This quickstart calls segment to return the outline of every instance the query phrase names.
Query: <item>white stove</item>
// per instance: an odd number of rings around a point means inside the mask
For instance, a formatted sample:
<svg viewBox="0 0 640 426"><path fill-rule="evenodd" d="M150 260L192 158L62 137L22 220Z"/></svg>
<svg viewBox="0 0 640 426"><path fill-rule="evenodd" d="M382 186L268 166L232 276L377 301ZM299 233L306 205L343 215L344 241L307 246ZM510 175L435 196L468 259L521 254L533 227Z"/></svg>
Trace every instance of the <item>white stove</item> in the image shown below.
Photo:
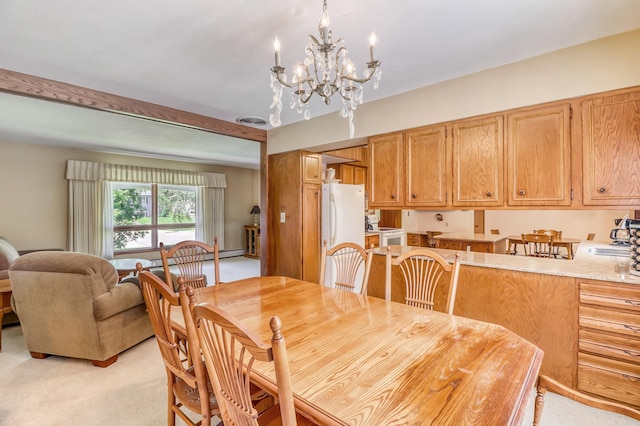
<svg viewBox="0 0 640 426"><path fill-rule="evenodd" d="M379 218L375 215L366 215L365 223L367 224L367 228L366 232L379 234L380 238L380 247L392 245L406 245L406 232L401 228L379 227Z"/></svg>

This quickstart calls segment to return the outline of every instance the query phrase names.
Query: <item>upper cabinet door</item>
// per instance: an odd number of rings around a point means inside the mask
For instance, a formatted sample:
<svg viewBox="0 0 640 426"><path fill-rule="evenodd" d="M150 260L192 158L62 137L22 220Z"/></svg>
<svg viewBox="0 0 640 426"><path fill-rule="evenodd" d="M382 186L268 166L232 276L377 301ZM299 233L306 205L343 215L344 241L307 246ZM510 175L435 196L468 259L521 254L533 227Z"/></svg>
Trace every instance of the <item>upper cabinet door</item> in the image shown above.
<svg viewBox="0 0 640 426"><path fill-rule="evenodd" d="M446 206L447 202L446 192L447 188L446 147L446 125L436 125L405 133L405 152L407 168L407 175L405 201L406 207L435 206Z"/></svg>
<svg viewBox="0 0 640 426"><path fill-rule="evenodd" d="M571 109L570 104L559 104L551 106L538 108L507 114L507 180L508 204L516 206L525 205L532 206L571 205L571 176L570 169L571 155L570 126Z"/></svg>
<svg viewBox="0 0 640 426"><path fill-rule="evenodd" d="M590 99L582 102L583 173L583 205L638 205L640 201L640 91Z"/></svg>
<svg viewBox="0 0 640 426"><path fill-rule="evenodd" d="M403 135L399 133L397 134L373 137L369 138L369 148L370 164L368 174L370 185L369 207L402 207L404 202L403 196L404 180L404 165L403 142Z"/></svg>
<svg viewBox="0 0 640 426"><path fill-rule="evenodd" d="M503 146L503 115L481 119L455 122L452 128L453 197L452 202L453 206L503 206L503 165L504 161Z"/></svg>
<svg viewBox="0 0 640 426"><path fill-rule="evenodd" d="M303 153L301 158L302 162L302 179L303 183L322 183L322 176L321 178L322 171L322 158L320 154Z"/></svg>

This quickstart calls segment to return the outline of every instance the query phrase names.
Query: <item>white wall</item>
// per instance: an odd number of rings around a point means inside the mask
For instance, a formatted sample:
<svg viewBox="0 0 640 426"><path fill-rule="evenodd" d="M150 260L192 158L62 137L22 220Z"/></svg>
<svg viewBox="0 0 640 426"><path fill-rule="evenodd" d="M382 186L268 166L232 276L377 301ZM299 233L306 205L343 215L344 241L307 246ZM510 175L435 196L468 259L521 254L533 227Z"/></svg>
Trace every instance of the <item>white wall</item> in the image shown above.
<svg viewBox="0 0 640 426"><path fill-rule="evenodd" d="M366 137L374 135L524 106L585 95L615 89L640 85L640 29L553 52L536 57L447 81L359 106L355 114L355 140L350 141L352 146L366 142ZM348 124L338 113L332 113L274 129L268 131L268 154L304 148L317 148L327 144L340 142L348 140ZM381 84L392 75L385 74Z"/></svg>

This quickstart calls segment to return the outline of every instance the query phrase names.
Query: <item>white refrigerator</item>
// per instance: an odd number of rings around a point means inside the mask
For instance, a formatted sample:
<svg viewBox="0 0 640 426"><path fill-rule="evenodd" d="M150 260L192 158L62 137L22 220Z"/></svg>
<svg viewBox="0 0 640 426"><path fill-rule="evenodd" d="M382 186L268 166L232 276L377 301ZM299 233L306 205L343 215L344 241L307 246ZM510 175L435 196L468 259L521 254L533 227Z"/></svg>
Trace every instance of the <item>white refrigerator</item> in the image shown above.
<svg viewBox="0 0 640 426"><path fill-rule="evenodd" d="M365 232L364 211L365 205L364 186L333 183L322 185L321 245L327 240L327 249L331 249L338 244L345 242L352 242L364 247L365 241L364 236ZM321 284L332 286L335 281L335 273L333 263L328 261L325 273L325 283Z"/></svg>

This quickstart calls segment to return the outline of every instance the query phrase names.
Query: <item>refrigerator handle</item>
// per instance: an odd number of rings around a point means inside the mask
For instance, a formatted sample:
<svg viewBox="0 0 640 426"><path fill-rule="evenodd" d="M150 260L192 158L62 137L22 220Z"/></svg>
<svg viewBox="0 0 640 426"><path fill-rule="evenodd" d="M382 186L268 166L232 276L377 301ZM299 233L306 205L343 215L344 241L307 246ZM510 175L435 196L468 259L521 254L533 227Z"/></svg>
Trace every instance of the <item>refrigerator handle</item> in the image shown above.
<svg viewBox="0 0 640 426"><path fill-rule="evenodd" d="M332 217L331 217L329 222L331 225L333 229L330 229L330 244L332 247L335 243L336 236L337 230L337 218L336 205L333 192L332 194L331 192L329 199L330 197L331 211Z"/></svg>

